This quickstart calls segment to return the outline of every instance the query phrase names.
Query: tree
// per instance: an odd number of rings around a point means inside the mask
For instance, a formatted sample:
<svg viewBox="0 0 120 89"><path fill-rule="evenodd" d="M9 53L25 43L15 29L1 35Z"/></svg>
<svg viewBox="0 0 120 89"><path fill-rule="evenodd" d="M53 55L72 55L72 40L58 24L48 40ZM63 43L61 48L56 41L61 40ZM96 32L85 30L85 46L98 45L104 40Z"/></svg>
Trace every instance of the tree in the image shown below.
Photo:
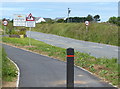
<svg viewBox="0 0 120 89"><path fill-rule="evenodd" d="M3 18L2 21L6 20L6 18Z"/></svg>
<svg viewBox="0 0 120 89"><path fill-rule="evenodd" d="M86 17L70 17L69 20L69 22L77 23L84 22L86 21ZM65 21L66 23L68 21L68 17Z"/></svg>
<svg viewBox="0 0 120 89"><path fill-rule="evenodd" d="M100 16L98 15L96 15L93 17L96 22L99 21L100 21Z"/></svg>
<svg viewBox="0 0 120 89"><path fill-rule="evenodd" d="M50 19L52 20L50 20L46 22L52 24L55 23L54 20Z"/></svg>
<svg viewBox="0 0 120 89"><path fill-rule="evenodd" d="M64 21L64 19L60 19L56 21L59 23L63 23Z"/></svg>
<svg viewBox="0 0 120 89"><path fill-rule="evenodd" d="M108 21L110 23L117 24L117 17L113 17L115 16L111 17L110 17Z"/></svg>
<svg viewBox="0 0 120 89"><path fill-rule="evenodd" d="M89 14L86 19L88 21L93 21L94 20L92 15Z"/></svg>
<svg viewBox="0 0 120 89"><path fill-rule="evenodd" d="M118 25L119 27L120 25L120 17L117 17L113 16L112 18L111 16L107 22Z"/></svg>
<svg viewBox="0 0 120 89"><path fill-rule="evenodd" d="M118 17L117 20L117 25L120 26L120 17Z"/></svg>
<svg viewBox="0 0 120 89"><path fill-rule="evenodd" d="M13 23L13 18L12 20L9 21Z"/></svg>

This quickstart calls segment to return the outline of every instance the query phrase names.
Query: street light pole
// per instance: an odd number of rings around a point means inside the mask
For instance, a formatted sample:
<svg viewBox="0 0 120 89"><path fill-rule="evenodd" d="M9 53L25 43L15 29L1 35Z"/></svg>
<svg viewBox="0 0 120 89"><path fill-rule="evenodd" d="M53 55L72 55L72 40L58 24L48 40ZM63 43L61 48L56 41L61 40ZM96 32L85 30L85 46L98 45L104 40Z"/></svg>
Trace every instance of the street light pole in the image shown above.
<svg viewBox="0 0 120 89"><path fill-rule="evenodd" d="M69 23L69 15L71 11L70 7L69 9L68 7L68 18L67 22Z"/></svg>

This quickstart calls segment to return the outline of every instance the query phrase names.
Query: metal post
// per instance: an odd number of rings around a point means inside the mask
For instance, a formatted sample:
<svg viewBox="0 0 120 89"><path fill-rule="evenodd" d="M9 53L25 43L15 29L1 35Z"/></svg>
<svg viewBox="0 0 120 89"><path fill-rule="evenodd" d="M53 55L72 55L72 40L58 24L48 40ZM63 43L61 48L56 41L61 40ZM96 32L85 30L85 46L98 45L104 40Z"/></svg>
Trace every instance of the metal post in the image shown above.
<svg viewBox="0 0 120 89"><path fill-rule="evenodd" d="M71 11L69 7L68 10L68 18L67 23L69 23L69 15Z"/></svg>
<svg viewBox="0 0 120 89"><path fill-rule="evenodd" d="M72 48L68 48L67 51L67 89L71 88L74 89L74 49Z"/></svg>
<svg viewBox="0 0 120 89"><path fill-rule="evenodd" d="M68 18L67 23L69 23L69 12L68 13ZM67 10L69 11L69 9Z"/></svg>
<svg viewBox="0 0 120 89"><path fill-rule="evenodd" d="M16 28L14 25L14 30L15 32Z"/></svg>
<svg viewBox="0 0 120 89"><path fill-rule="evenodd" d="M4 36L6 32L6 26L4 26Z"/></svg>
<svg viewBox="0 0 120 89"><path fill-rule="evenodd" d="M86 24L86 31L88 31L88 26Z"/></svg>
<svg viewBox="0 0 120 89"><path fill-rule="evenodd" d="M31 32L31 26L29 29L29 46L31 46L31 40L30 39L31 35L30 30Z"/></svg>

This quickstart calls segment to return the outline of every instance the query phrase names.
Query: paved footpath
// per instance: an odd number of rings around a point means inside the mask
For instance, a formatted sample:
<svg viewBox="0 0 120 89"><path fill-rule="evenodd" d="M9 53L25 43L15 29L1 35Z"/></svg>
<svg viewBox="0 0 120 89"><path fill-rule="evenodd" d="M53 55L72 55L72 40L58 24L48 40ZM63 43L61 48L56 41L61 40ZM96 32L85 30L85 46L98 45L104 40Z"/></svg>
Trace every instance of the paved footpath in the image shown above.
<svg viewBox="0 0 120 89"><path fill-rule="evenodd" d="M37 54L20 49L13 47L5 45L3 45L9 58L13 60L18 66L20 69L20 80L19 87L65 87L66 85L66 63L58 60L56 59L51 58ZM74 70L75 68L75 87L113 87L109 84L104 82L98 78L83 70L79 68L75 67Z"/></svg>
<svg viewBox="0 0 120 89"><path fill-rule="evenodd" d="M59 47L66 48L71 47L81 52L88 53L92 55L92 56L99 57L105 57L110 58L115 57L113 58L118 58L118 47L116 46L114 46L102 44L91 42L89 42L78 40L65 37L63 37L51 34L47 34L38 32L34 32L32 31L30 32L31 34L31 38L33 38L37 40L45 42L45 43L53 45ZM29 32L29 31L27 31L27 34L29 38Z"/></svg>

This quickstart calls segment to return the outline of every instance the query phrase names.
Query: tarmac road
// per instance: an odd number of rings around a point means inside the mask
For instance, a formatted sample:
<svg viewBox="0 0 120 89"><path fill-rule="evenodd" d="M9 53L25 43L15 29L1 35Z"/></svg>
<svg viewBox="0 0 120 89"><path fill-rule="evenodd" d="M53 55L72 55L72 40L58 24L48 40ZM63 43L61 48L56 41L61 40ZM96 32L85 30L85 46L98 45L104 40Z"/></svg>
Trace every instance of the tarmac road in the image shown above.
<svg viewBox="0 0 120 89"><path fill-rule="evenodd" d="M65 37L57 36L58 35L49 34L38 32L34 32L32 31L30 32L31 36L29 35L29 31L27 31L28 38L29 37L34 38L34 39L45 42L45 43L60 47L65 48L71 47L78 51L91 54L92 56L99 57L114 58L118 58L119 54L118 56L118 47L117 46L113 46L104 44L97 43L84 41L73 39Z"/></svg>
<svg viewBox="0 0 120 89"><path fill-rule="evenodd" d="M18 66L20 69L20 80L19 87L65 87L66 85L66 63L58 60L56 59L51 58L37 54L20 49L13 47L5 45L3 45L9 58L13 60ZM109 84L104 82L98 78L85 71L80 68L74 67L75 74L74 79L75 77L75 87L113 87Z"/></svg>

